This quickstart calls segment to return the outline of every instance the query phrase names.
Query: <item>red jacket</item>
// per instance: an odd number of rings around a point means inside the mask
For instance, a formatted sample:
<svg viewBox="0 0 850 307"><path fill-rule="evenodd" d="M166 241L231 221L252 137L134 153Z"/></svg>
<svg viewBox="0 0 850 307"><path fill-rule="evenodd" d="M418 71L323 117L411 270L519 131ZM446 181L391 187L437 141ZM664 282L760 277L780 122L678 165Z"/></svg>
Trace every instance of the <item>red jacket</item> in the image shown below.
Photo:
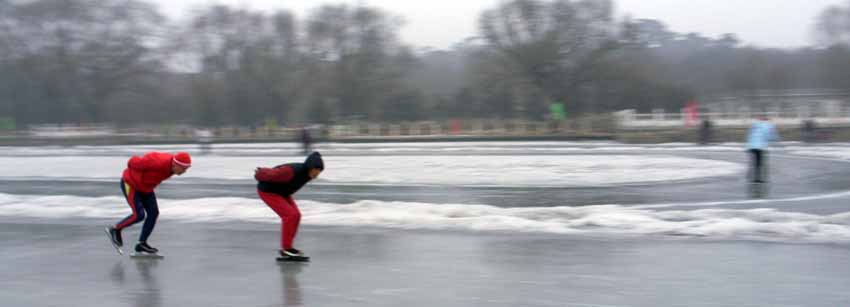
<svg viewBox="0 0 850 307"><path fill-rule="evenodd" d="M141 157L134 156L128 160L128 166L125 170L122 177L124 181L137 191L145 193L150 193L163 181L173 176L172 167L173 154L157 152L150 152Z"/></svg>

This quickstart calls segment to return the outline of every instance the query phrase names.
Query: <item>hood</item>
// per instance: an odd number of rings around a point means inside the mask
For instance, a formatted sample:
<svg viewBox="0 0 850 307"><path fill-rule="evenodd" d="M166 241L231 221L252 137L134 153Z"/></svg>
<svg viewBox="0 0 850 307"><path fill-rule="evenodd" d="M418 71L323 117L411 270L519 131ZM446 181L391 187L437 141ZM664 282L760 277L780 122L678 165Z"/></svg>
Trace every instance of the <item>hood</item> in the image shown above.
<svg viewBox="0 0 850 307"><path fill-rule="evenodd" d="M304 167L308 170L314 168L318 168L324 170L324 165L322 157L320 153L318 152L312 152L307 158L304 163Z"/></svg>

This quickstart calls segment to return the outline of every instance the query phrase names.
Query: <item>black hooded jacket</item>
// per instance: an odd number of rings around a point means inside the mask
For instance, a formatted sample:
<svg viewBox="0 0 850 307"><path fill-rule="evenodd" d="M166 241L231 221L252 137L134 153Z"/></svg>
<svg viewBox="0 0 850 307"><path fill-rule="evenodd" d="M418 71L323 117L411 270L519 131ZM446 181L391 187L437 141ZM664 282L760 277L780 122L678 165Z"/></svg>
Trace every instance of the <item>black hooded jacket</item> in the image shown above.
<svg viewBox="0 0 850 307"><path fill-rule="evenodd" d="M282 177L285 177L289 180L277 180L277 182L265 181L258 181L258 188L261 192L278 194L282 196L289 196L295 193L308 182L312 179L309 176L309 170L315 168L324 169L324 164L321 156L318 152L314 152L307 157L304 163L292 163L280 165L274 168L280 172Z"/></svg>

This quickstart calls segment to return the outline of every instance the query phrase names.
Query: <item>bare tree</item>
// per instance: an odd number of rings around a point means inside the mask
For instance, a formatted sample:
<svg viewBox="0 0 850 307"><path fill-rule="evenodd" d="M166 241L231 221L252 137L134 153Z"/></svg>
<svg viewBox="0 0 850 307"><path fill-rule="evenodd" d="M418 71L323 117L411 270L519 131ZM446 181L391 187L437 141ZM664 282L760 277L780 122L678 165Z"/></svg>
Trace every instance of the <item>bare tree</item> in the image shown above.
<svg viewBox="0 0 850 307"><path fill-rule="evenodd" d="M411 97L416 96L406 84L409 69L416 63L409 49L398 41L398 29L402 23L401 19L373 7L338 5L326 5L316 9L307 21L307 46L314 66L323 82L316 87L315 99L332 101L332 105L339 105L339 117L353 117L384 118L386 111L409 103Z"/></svg>
<svg viewBox="0 0 850 307"><path fill-rule="evenodd" d="M580 1L562 0L549 1L537 0L512 0L504 3L495 8L484 11L479 18L480 31L490 45L516 64L521 70L544 94L541 104L553 100L566 100L576 103L579 88L588 81L593 67L614 48L612 33L614 29L612 13L612 2L608 0L584 0Z"/></svg>
<svg viewBox="0 0 850 307"><path fill-rule="evenodd" d="M0 49L4 50L4 63L15 67L30 84L17 90L18 98L25 99L31 104L44 103L41 107L29 106L29 122L101 122L106 120L106 108L110 99L115 95L124 92L145 92L139 89L139 80L158 72L161 67L154 47L161 37L159 32L163 19L152 5L143 2L130 0L37 0L10 6L8 1L0 6L5 13L0 13Z"/></svg>
<svg viewBox="0 0 850 307"><path fill-rule="evenodd" d="M847 6L833 5L826 8L821 12L817 18L814 30L818 43L825 46L829 46L839 44L850 44L850 1L848 1Z"/></svg>
<svg viewBox="0 0 850 307"><path fill-rule="evenodd" d="M211 6L197 14L176 38L185 51L201 63L192 87L195 95L198 114L197 122L204 124L236 123L256 124L264 120L284 121L299 97L303 67L299 64L302 59L297 32L296 20L292 14L286 11L280 11L269 15L262 12L236 9L225 6Z"/></svg>

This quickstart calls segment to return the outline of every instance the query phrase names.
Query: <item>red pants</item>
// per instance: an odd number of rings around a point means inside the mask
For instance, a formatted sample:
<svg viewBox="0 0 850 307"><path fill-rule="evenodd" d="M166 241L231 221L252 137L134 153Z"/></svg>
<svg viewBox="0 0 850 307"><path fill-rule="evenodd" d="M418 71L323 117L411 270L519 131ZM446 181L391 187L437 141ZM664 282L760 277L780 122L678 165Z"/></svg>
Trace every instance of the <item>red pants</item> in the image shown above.
<svg viewBox="0 0 850 307"><path fill-rule="evenodd" d="M301 217L301 213L291 195L285 197L278 194L268 193L257 191L260 197L281 219L281 248L284 250L293 248L293 242L297 232Z"/></svg>

